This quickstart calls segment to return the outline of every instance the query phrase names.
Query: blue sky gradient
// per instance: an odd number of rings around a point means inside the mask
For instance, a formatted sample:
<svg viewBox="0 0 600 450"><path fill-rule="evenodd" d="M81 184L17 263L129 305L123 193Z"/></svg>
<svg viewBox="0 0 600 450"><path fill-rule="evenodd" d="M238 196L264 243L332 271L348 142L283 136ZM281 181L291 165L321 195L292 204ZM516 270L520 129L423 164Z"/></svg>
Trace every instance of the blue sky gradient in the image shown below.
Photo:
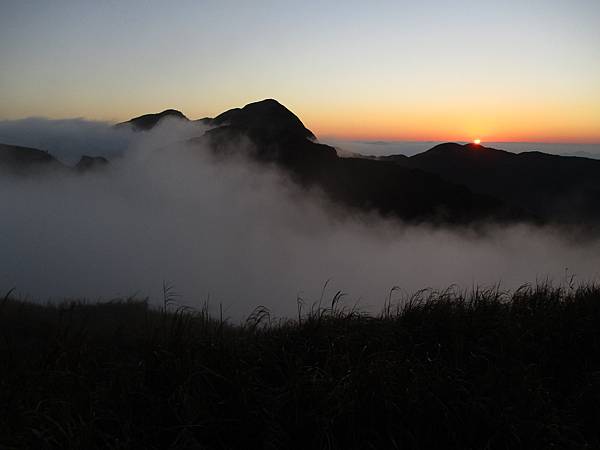
<svg viewBox="0 0 600 450"><path fill-rule="evenodd" d="M290 108L317 134L354 139L464 140L468 139L600 143L600 2L587 0L563 1L372 1L323 2L261 1L51 1L3 0L0 4L0 120L37 116L56 118L80 117L116 121L174 106L193 118L215 115L224 110L263 98L276 98Z"/></svg>

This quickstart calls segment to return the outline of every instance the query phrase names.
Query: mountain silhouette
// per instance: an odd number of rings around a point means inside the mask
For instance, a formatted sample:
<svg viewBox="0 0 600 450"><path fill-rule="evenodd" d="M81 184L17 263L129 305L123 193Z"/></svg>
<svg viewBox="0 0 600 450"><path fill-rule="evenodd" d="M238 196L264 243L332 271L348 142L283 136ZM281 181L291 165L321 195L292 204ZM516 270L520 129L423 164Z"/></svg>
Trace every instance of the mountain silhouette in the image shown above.
<svg viewBox="0 0 600 450"><path fill-rule="evenodd" d="M268 99L225 112L213 119L203 119L204 123L213 127L201 137L191 140L192 143L208 144L218 156L229 155L249 146L243 144L249 141L252 157L259 161L276 164L287 172L300 185L321 190L335 203L365 211L374 211L408 220L423 220L453 222L466 222L491 217L502 219L513 216L517 213L492 196L476 194L465 186L444 180L437 175L418 170L405 169L392 162L353 158L338 158L335 148L317 142L314 134L306 128L297 116L275 100Z"/></svg>
<svg viewBox="0 0 600 450"><path fill-rule="evenodd" d="M33 175L51 171L57 172L62 174L73 173L84 173L108 167L109 163L107 159L103 157L82 156L78 162L74 167L70 167L63 164L46 151L28 147L0 144L0 173L9 173L15 175Z"/></svg>
<svg viewBox="0 0 600 450"><path fill-rule="evenodd" d="M506 203L523 209L545 220L559 220L570 222L582 220L600 220L600 160L553 155L540 152L524 152L518 154L474 144L465 144L448 143L438 145L427 151L410 157L396 156L380 157L383 162L393 162L405 168L418 169L437 174L449 181L466 185L472 190L499 198Z"/></svg>
<svg viewBox="0 0 600 450"><path fill-rule="evenodd" d="M187 121L189 120L184 114L177 110L172 109L168 109L158 113L146 114L129 120L125 122L118 123L116 127L130 126L134 131L146 131L151 129L159 123L163 119L168 117Z"/></svg>
<svg viewBox="0 0 600 450"><path fill-rule="evenodd" d="M265 142L271 141L288 141L296 139L316 139L313 133L304 126L300 119L285 107L275 100L269 99L252 103L243 107L229 110L212 119L205 119L205 123L212 126L228 126L247 133L255 139L259 139Z"/></svg>
<svg viewBox="0 0 600 450"><path fill-rule="evenodd" d="M315 142L315 135L305 127L298 117L278 102L271 99L266 100L249 104L242 108L233 109L221 114L213 119L204 119L204 124L213 127L196 141L214 148L216 154L225 155L237 152L241 149L248 149L247 141L251 143L252 152L251 156L259 161L276 163L282 167L306 175L312 171L318 171L320 166L338 159L334 148Z"/></svg>
<svg viewBox="0 0 600 450"><path fill-rule="evenodd" d="M28 147L0 144L0 169L4 172L8 172L21 175L38 173L42 171L53 170L63 170L67 168L63 165L49 153L45 151Z"/></svg>
<svg viewBox="0 0 600 450"><path fill-rule="evenodd" d="M204 152L208 146L216 158L226 158L240 152L258 162L278 166L302 187L320 190L335 204L358 211L373 211L411 221L428 221L450 223L463 223L485 220L520 220L599 223L600 217L600 160L552 155L539 152L526 152L518 154L474 144L445 143L413 156L395 155L380 157L339 157L335 148L318 142L315 136L294 113L275 100L269 99L226 111L214 118L204 118L197 121L210 128L188 142L191 147ZM67 168L49 154L41 150L0 144L0 167L19 174L36 172L43 168L53 168L85 174L90 170L108 166L106 159L83 156L75 168ZM116 126L128 126L139 132L150 130L166 118L190 121L178 110L167 110L160 113L142 115Z"/></svg>

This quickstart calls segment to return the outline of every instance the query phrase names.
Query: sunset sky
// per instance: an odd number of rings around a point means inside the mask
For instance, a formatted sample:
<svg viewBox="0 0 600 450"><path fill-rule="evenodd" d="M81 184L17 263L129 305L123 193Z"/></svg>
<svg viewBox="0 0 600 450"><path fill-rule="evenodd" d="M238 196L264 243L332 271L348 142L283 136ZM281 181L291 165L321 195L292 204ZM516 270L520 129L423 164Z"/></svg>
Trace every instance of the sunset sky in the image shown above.
<svg viewBox="0 0 600 450"><path fill-rule="evenodd" d="M561 142L600 143L600 0L418 1L163 1L46 1L4 0L0 1L0 120L37 116L56 118L80 117L116 121L169 108L179 109L192 119L211 115L264 98L275 98L295 112L318 136L333 136L346 139L457 140Z"/></svg>

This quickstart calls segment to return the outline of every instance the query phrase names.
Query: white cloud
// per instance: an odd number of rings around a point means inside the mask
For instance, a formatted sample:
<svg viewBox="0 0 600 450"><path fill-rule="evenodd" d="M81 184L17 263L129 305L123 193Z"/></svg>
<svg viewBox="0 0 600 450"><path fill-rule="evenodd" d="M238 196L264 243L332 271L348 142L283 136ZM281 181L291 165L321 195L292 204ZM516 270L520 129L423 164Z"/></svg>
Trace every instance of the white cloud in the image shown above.
<svg viewBox="0 0 600 450"><path fill-rule="evenodd" d="M125 136L124 156L110 171L83 176L24 179L0 178L0 289L17 288L18 292L42 301L66 297L109 298L134 294L159 300L163 279L172 282L186 304L198 306L210 295L214 307L222 301L226 314L238 320L258 305L268 306L276 315L294 315L298 293L308 301L318 299L324 283L330 278L327 296L339 289L348 293L347 301L378 311L394 285L410 292L426 287L445 288L454 283L464 288L497 283L510 288L548 276L559 282L563 280L566 268L581 279L598 277L600 264L600 241L591 238L574 243L553 229L519 225L503 228L491 225L482 232L404 225L372 216L341 216L316 192L302 193L275 170L239 159L215 162L205 147L190 148L181 142L203 131L196 125L169 122L150 132ZM82 130L69 130L70 135L87 136L87 148L100 146L84 125ZM90 153L74 145L71 153Z"/></svg>

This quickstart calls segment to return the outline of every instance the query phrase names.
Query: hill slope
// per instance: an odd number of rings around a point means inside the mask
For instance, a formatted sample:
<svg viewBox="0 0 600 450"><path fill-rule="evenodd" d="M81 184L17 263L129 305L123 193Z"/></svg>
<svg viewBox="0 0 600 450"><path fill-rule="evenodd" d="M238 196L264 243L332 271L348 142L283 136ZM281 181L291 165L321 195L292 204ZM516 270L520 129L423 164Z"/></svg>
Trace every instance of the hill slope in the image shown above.
<svg viewBox="0 0 600 450"><path fill-rule="evenodd" d="M210 317L207 312L184 309L170 314L151 309L144 303L33 305L6 298L2 301L0 359L0 448L78 449L132 448L147 449L234 449L238 448L333 449L587 449L600 448L600 290L597 286L557 289L542 287L521 289L511 295L479 290L468 295L452 292L417 296L397 310L392 307L380 316L369 317L331 302L331 307L313 309L296 322L272 320L260 309L241 327Z"/></svg>
<svg viewBox="0 0 600 450"><path fill-rule="evenodd" d="M177 110L172 109L168 109L158 113L147 114L133 118L125 122L121 122L115 126L120 127L129 126L136 131L146 131L151 129L157 125L162 119L169 118L173 118L187 121L189 120L184 114Z"/></svg>
<svg viewBox="0 0 600 450"><path fill-rule="evenodd" d="M419 169L439 175L448 181L464 184L474 191L493 196L509 204L519 207L547 220L572 221L589 220L600 221L600 161L584 158L552 155L539 152L526 152L518 154L479 145L447 143L438 145L427 151L408 158L394 156L379 158L387 162L392 161L405 168Z"/></svg>
<svg viewBox="0 0 600 450"><path fill-rule="evenodd" d="M275 100L269 99L226 111L214 118L199 119L201 123L210 128L203 135L188 142L204 149L208 145L217 156L224 157L244 151L258 162L277 165L301 186L320 189L335 203L363 211L373 211L411 221L427 221L451 223L462 223L484 220L539 220L567 223L599 223L600 217L600 161L583 158L558 156L535 152L516 154L479 145L441 144L425 152L409 157L398 155L376 158L339 158L335 148L317 142L315 136L296 115ZM14 172L23 172L24 167L63 166L50 155L39 150L22 148L15 154L15 146L2 146L0 163ZM180 111L166 110L159 113L143 115L117 125L121 127L128 126L139 132L150 130L166 118L190 121ZM79 168L99 167L107 165L91 159L80 162Z"/></svg>
<svg viewBox="0 0 600 450"><path fill-rule="evenodd" d="M225 155L244 147L238 144L244 139L249 139L253 146L252 156L261 162L274 163L288 172L301 185L320 188L336 203L364 210L371 210L408 220L421 221L465 222L492 217L497 219L511 217L516 214L492 196L476 194L461 184L446 181L434 174L429 174L419 170L406 169L390 162L351 158L338 158L335 148L316 142L314 136L292 112L274 100L269 99L226 112L213 119L204 119L204 123L214 126L201 138L191 141L210 145L217 154Z"/></svg>
<svg viewBox="0 0 600 450"><path fill-rule="evenodd" d="M0 171L23 175L38 173L42 171L57 169L57 170L66 169L63 165L51 155L47 152L42 150L26 147L12 145L0 144Z"/></svg>

